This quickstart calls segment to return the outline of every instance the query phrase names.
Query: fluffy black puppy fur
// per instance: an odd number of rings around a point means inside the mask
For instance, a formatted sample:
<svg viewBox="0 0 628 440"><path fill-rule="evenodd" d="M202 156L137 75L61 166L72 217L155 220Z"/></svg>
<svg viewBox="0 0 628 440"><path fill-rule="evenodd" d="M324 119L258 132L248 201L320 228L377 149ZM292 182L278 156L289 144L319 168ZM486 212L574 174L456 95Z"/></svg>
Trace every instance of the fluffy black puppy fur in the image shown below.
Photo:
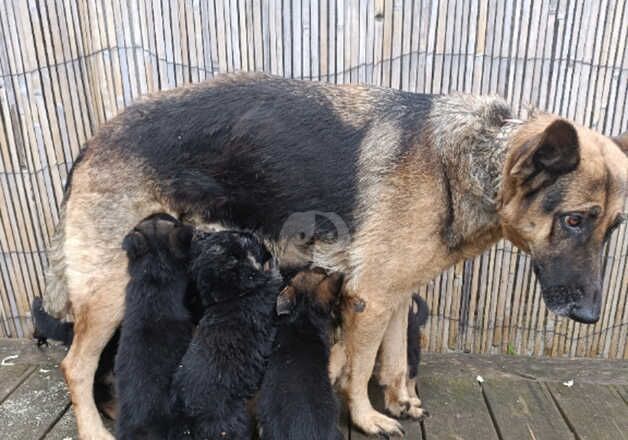
<svg viewBox="0 0 628 440"><path fill-rule="evenodd" d="M328 374L331 336L335 321L335 313L340 316L343 302L340 297L343 283L342 274L335 273L329 276L313 269L297 274L282 292L278 300L277 311L279 315L277 333L273 346L273 350L256 403L262 440L334 440L344 438L337 426L339 409Z"/></svg>
<svg viewBox="0 0 628 440"><path fill-rule="evenodd" d="M187 266L193 230L191 226L181 224L171 216L164 214L157 214L144 219L124 238L123 247L128 256L130 280L127 286L125 311L115 369L120 411L117 426L117 439L166 439L173 421L169 406L169 397L172 377L192 337L193 327L190 314L184 303L188 283Z"/></svg>
<svg viewBox="0 0 628 440"><path fill-rule="evenodd" d="M172 404L179 421L177 431L170 438L184 437L186 430L194 439L250 439L252 432L251 420L247 410L247 402L258 390L266 365L274 334L274 313L276 301L282 281L268 251L253 235L246 233L225 231L205 235L193 241L191 275L195 283L204 312L193 339L174 376L172 388Z"/></svg>
<svg viewBox="0 0 628 440"><path fill-rule="evenodd" d="M67 348L71 345L73 338L73 323L69 322L64 322L49 315L43 308L43 300L39 297L35 297L31 305L31 311L34 327L34 332L33 337L37 339L38 346L47 345L47 339L51 339L61 341Z"/></svg>
<svg viewBox="0 0 628 440"><path fill-rule="evenodd" d="M428 305L418 294L413 294L412 301L409 309L408 320L408 329L407 336L408 342L407 347L408 369L408 376L410 380L416 381L421 354L421 327L425 325L430 313Z"/></svg>
<svg viewBox="0 0 628 440"><path fill-rule="evenodd" d="M95 375L93 391L94 395L94 399L100 411L106 416L111 419L115 418L117 413L116 402L116 393L112 375L114 366L115 357L117 350L120 332L118 330L107 344L100 356L99 363ZM44 310L41 298L38 297L33 300L31 307L31 312L34 324L34 332L33 337L37 339L38 346L48 345L47 339L57 340L61 342L67 347L71 345L74 335L72 322L65 322L55 318L50 315Z"/></svg>

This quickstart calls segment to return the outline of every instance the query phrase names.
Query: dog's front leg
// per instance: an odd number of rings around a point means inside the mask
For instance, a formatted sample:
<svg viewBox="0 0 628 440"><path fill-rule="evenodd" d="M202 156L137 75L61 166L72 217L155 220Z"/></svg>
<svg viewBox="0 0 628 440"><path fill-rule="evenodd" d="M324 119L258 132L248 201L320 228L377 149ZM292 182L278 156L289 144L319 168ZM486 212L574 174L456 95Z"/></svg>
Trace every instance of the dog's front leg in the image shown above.
<svg viewBox="0 0 628 440"><path fill-rule="evenodd" d="M421 403L417 397L412 397L408 394L407 383L407 343L408 311L412 297L409 295L402 298L392 317L384 335L380 352L380 360L379 383L384 386L384 394L386 410L397 417L405 415L415 418L421 418L424 414L424 410L420 407Z"/></svg>
<svg viewBox="0 0 628 440"><path fill-rule="evenodd" d="M343 386L347 399L352 421L357 427L368 434L403 435L403 430L401 424L395 420L380 413L373 408L368 397L368 383L372 374L377 352L394 309L385 301L386 294L373 294L373 299L366 298L366 309L361 313L353 314L346 320L344 332L347 360L343 382Z"/></svg>

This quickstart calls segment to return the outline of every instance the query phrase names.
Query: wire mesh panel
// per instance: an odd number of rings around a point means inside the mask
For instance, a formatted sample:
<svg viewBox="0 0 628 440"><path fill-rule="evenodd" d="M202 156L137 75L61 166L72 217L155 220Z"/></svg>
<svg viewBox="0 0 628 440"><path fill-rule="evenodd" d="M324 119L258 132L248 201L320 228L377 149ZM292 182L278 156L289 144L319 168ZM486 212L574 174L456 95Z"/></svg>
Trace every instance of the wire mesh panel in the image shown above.
<svg viewBox="0 0 628 440"><path fill-rule="evenodd" d="M76 155L101 124L142 95L208 79L219 73L242 70L264 71L288 77L339 83L358 82L429 93L461 92L503 95L523 119L532 107L553 112L612 136L628 129L628 6L625 0L578 1L558 0L467 0L203 0L3 0L0 4L0 237L1 249L0 335L15 337L28 336L31 327L28 312L30 301L43 291L46 249L56 223L65 180ZM501 242L477 258L459 263L420 290L433 310L425 340L430 351L463 350L561 356L628 357L627 255L628 239L625 225L614 234L606 250L603 317L595 326L584 326L547 312L530 269L530 260L508 242Z"/></svg>

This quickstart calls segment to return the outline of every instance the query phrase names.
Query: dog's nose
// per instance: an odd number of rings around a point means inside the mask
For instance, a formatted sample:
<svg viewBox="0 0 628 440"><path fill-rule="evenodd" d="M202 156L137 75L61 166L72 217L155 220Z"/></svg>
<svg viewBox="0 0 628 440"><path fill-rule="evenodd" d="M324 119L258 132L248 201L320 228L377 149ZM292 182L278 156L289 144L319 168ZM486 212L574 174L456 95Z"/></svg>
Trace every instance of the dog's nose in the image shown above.
<svg viewBox="0 0 628 440"><path fill-rule="evenodd" d="M570 318L578 322L588 324L593 324L599 320L600 314L598 310L596 314L596 312L590 308L575 306L569 314L569 318Z"/></svg>
<svg viewBox="0 0 628 440"><path fill-rule="evenodd" d="M573 306L568 316L575 321L588 324L593 324L599 321L601 309L601 290L596 288L591 295L586 296L580 301Z"/></svg>

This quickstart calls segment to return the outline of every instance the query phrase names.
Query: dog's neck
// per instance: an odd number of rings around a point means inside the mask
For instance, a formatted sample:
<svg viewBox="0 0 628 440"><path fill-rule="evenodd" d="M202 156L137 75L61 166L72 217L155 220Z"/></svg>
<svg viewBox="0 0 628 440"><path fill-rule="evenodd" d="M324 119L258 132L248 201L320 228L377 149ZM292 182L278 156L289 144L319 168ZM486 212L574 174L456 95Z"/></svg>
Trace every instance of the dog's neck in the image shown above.
<svg viewBox="0 0 628 440"><path fill-rule="evenodd" d="M497 208L497 200L500 189L504 165L509 149L509 138L522 122L512 118L511 111L505 102L497 98L477 97L462 95L440 99L435 102L428 125L429 142L436 147L442 161L449 206L449 215L442 231L442 236L451 252L459 251L468 256L482 251L491 244L501 238L501 230Z"/></svg>

